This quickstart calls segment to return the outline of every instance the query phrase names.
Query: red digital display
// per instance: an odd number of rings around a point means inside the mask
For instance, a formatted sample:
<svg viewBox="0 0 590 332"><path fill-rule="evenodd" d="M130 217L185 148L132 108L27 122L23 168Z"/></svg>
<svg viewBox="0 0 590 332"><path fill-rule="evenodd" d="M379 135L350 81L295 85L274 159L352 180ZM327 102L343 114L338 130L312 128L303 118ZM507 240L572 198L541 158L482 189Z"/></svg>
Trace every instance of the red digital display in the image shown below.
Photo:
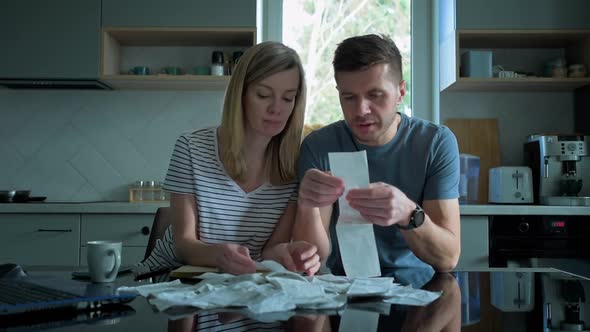
<svg viewBox="0 0 590 332"><path fill-rule="evenodd" d="M551 224L552 227L563 228L565 227L565 221L555 221L551 222Z"/></svg>

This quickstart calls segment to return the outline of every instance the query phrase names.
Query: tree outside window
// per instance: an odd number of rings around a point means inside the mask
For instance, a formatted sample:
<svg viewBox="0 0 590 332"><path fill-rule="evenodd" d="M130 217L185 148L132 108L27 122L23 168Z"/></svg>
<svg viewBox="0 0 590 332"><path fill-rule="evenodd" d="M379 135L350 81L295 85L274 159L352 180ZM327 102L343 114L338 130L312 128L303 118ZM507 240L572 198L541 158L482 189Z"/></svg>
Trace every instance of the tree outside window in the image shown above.
<svg viewBox="0 0 590 332"><path fill-rule="evenodd" d="M333 73L332 60L337 44L348 37L373 33L389 35L396 43L402 55L403 76L406 82L407 93L399 110L411 116L411 76L410 61L411 39L410 34L411 0L283 0L283 41L299 53L305 68L308 87L305 125L314 127L325 125L343 118L340 106Z"/></svg>

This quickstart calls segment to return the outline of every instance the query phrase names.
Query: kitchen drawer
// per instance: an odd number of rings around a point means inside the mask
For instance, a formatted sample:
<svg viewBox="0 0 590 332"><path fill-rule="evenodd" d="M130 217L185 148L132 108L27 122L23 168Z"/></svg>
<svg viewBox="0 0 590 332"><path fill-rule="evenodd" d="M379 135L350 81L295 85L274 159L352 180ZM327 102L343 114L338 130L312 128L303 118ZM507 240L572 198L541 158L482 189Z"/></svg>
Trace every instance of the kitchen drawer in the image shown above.
<svg viewBox="0 0 590 332"><path fill-rule="evenodd" d="M79 262L80 224L80 218L78 214L0 214L0 262L11 262L23 265L45 265L68 266L77 266Z"/></svg>
<svg viewBox="0 0 590 332"><path fill-rule="evenodd" d="M87 241L100 240L122 241L124 246L136 246L143 247L147 246L149 235L155 214L81 214L81 246L86 246Z"/></svg>
<svg viewBox="0 0 590 332"><path fill-rule="evenodd" d="M145 253L146 247L133 247L123 246L121 256L121 266L128 266L133 265L142 261L144 257ZM87 246L80 247L80 266L87 266L87 248Z"/></svg>

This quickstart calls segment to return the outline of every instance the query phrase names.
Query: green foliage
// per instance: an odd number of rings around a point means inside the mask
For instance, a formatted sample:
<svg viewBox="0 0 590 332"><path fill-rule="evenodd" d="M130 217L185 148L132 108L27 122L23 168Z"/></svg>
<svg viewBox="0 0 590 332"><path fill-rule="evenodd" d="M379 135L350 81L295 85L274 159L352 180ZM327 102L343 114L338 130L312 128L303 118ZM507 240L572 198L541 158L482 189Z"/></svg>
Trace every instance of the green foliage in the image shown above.
<svg viewBox="0 0 590 332"><path fill-rule="evenodd" d="M308 86L308 105L306 115L306 124L319 123L327 124L342 118L336 86L333 75L332 60L334 51L340 41L352 36L372 33L387 34L395 41L402 55L403 76L406 81L407 92L399 111L411 111L410 42L410 0L285 0L283 4L284 8L284 42L298 51L305 66Z"/></svg>

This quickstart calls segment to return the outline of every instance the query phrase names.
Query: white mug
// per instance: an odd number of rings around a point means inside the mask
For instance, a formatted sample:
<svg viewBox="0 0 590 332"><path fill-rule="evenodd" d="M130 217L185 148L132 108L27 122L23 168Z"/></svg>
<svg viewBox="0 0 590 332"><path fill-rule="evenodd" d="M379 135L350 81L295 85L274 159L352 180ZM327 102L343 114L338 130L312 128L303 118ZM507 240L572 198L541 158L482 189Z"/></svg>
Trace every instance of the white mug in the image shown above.
<svg viewBox="0 0 590 332"><path fill-rule="evenodd" d="M115 241L89 241L87 244L87 260L89 269L89 273L92 281L98 283L110 282L114 281L116 277L121 264L121 257L122 243Z"/></svg>

